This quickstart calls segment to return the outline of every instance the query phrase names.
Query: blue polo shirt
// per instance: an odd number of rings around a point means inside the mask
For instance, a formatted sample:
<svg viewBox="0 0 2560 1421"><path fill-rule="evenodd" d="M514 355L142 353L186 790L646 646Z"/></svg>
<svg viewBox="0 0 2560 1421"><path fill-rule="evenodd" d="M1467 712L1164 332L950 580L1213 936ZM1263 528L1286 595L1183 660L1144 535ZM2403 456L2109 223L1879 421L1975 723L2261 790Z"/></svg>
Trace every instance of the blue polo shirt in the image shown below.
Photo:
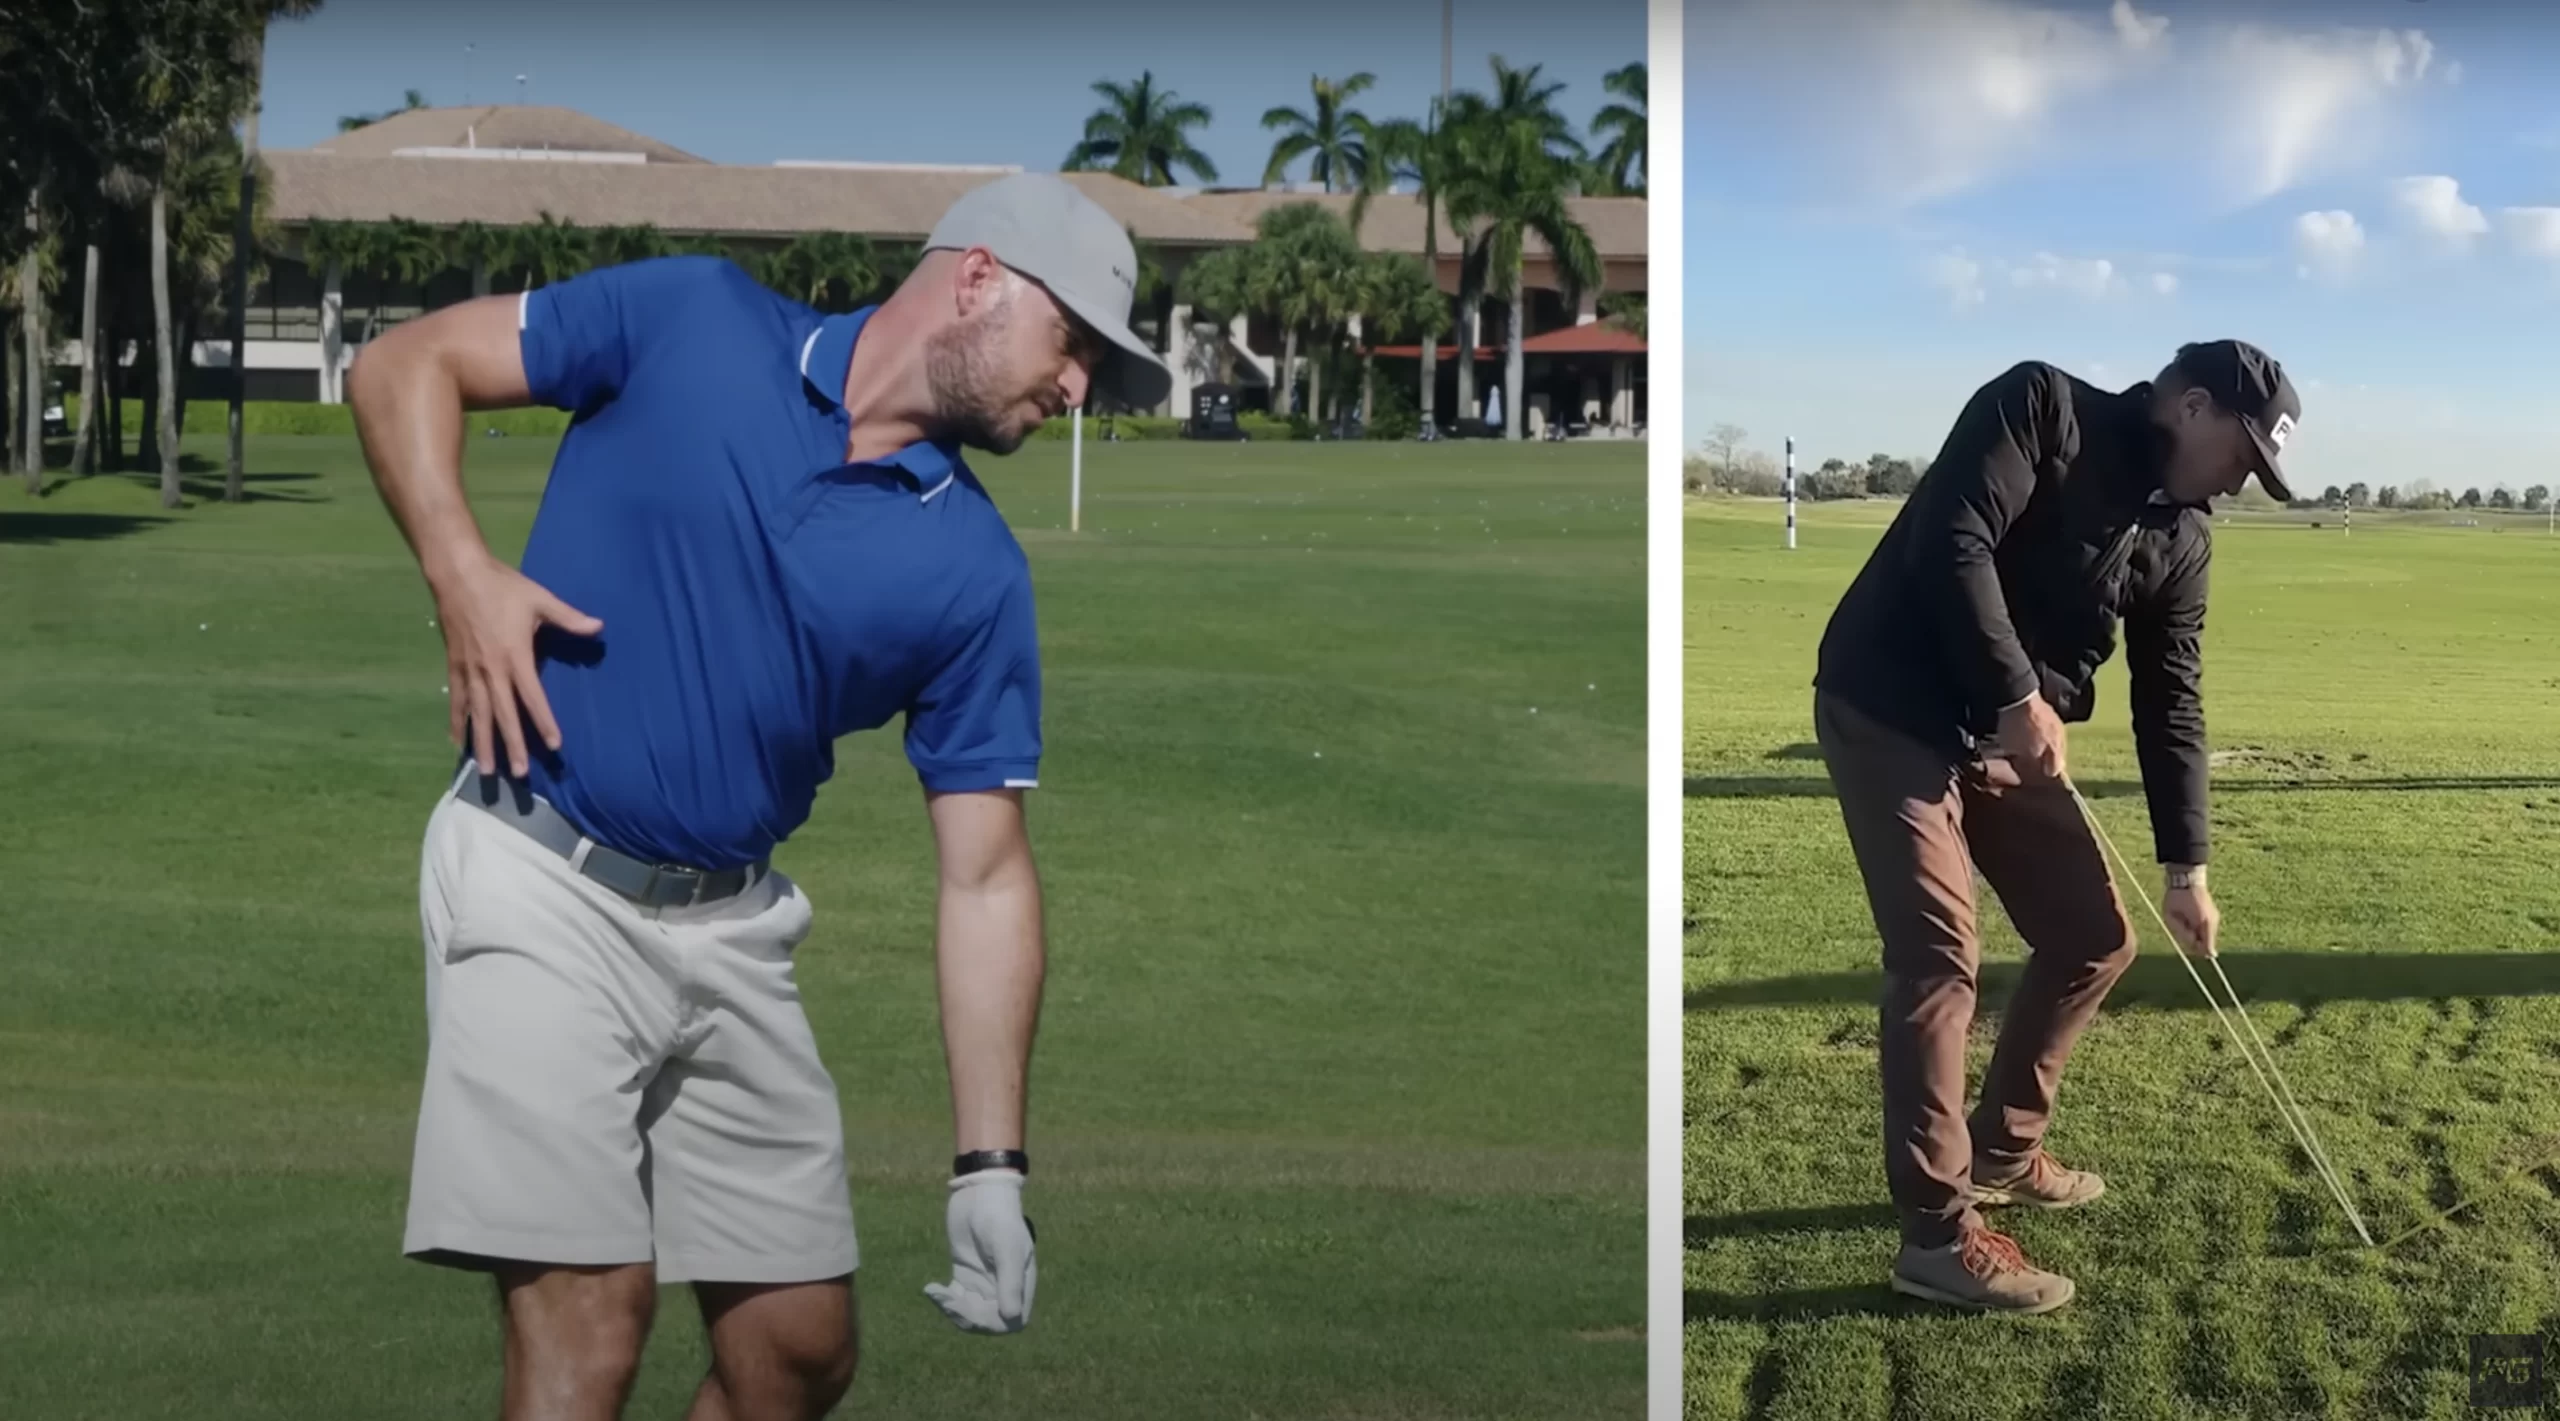
<svg viewBox="0 0 2560 1421"><path fill-rule="evenodd" d="M537 641L540 679L564 740L559 753L545 751L528 724L529 785L595 841L643 858L719 869L758 860L806 821L839 737L905 717L905 750L926 790L960 792L1035 786L1040 755L1040 671L1028 562L990 497L951 444L917 443L875 463L846 463L850 418L840 401L850 359L871 311L829 316L772 292L721 258L677 256L602 269L529 292L520 303L521 355L534 399L575 414L555 460L521 564L526 576L605 624L601 636L583 639L546 627Z"/></svg>

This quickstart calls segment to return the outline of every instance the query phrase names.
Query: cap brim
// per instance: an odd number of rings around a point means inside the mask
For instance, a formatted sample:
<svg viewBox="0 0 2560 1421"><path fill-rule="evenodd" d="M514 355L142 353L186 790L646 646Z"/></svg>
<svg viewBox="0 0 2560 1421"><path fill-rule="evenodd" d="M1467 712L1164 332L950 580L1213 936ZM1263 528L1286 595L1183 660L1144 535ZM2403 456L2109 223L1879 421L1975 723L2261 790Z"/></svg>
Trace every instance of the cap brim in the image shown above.
<svg viewBox="0 0 2560 1421"><path fill-rule="evenodd" d="M2261 484L2271 496L2281 502L2291 503L2292 499L2289 487L2282 472L2276 450L2256 420L2243 418L2243 422L2258 453L2257 475Z"/></svg>
<svg viewBox="0 0 2560 1421"><path fill-rule="evenodd" d="M1172 375L1151 347L1122 322L1098 315L1087 303L1051 287L1051 293L1076 316L1111 343L1113 348L1096 367L1095 388L1133 410L1149 410L1163 403L1171 393Z"/></svg>

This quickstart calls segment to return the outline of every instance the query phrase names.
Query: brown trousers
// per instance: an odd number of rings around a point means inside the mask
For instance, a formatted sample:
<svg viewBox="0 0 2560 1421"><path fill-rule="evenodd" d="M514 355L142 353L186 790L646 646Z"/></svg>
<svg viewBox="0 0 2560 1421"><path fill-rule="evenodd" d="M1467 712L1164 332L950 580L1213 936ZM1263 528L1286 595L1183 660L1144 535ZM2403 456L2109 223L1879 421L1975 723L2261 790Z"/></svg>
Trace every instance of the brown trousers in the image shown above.
<svg viewBox="0 0 2560 1421"><path fill-rule="evenodd" d="M1882 943L1884 977L1879 1030L1886 1178L1907 1243L1940 1246L1980 1222L1970 1199L1973 1160L2002 1169L2023 1162L2043 1141L2070 1049L2134 957L2136 941L2104 856L2066 787L2023 782L2003 760L1958 763L1829 695L1816 694L1814 723ZM1979 957L1974 882L1978 866L2031 951L2009 1003L1974 1112L1965 1114L1966 1042L1975 1011Z"/></svg>

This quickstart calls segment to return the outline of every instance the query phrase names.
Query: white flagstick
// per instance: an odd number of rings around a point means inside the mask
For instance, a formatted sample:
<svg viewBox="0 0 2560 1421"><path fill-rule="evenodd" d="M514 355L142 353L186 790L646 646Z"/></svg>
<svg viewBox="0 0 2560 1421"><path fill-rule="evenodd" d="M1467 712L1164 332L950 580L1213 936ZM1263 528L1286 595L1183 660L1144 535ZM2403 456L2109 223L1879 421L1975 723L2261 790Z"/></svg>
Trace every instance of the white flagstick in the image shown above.
<svg viewBox="0 0 2560 1421"><path fill-rule="evenodd" d="M2284 1079L2269 1051L2263 1068L2208 986L2182 944L2115 845L2074 783L2065 783L2085 819L2170 942L2172 948L2243 1055L2255 1075L2365 1245L2371 1248L2375 1243L2296 1100L2287 1083L2280 1094L2268 1075ZM2216 959L2216 974L2231 993L2233 1012L2246 1024L2249 1018ZM2261 1051L2268 1050L2251 1022L2246 1029Z"/></svg>
<svg viewBox="0 0 2560 1421"><path fill-rule="evenodd" d="M1079 404L1073 412L1071 439L1071 532L1080 530L1081 487L1081 444L1082 410Z"/></svg>

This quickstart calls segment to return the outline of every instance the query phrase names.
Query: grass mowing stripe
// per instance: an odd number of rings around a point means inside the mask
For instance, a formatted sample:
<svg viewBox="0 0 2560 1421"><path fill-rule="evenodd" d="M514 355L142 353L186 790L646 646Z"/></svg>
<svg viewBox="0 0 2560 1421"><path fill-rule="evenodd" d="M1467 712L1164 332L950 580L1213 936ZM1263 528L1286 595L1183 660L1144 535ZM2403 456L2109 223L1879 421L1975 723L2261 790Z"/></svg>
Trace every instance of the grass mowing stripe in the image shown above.
<svg viewBox="0 0 2560 1421"><path fill-rule="evenodd" d="M1032 558L1050 686L1049 754L1032 822L1050 899L1051 963L1031 1112L1044 1278L1034 1329L996 1343L955 1334L917 1291L947 1265L940 1210L950 1142L931 965L931 841L894 734L847 741L814 820L777 856L818 908L799 982L844 1101L864 1262L866 1357L855 1406L880 1415L942 1415L951 1403L1051 1417L1373 1418L1635 1416L1641 1408L1643 480L1639 446L1109 444L1086 449L1085 533L1067 535L1067 449L1045 442L982 470ZM0 1329L11 1410L58 1417L445 1416L492 1407L497 1341L485 1284L397 1257L423 1028L416 895L418 835L453 763L433 609L346 436L251 440L251 503L158 510L152 478L101 475L0 506L0 735L11 879L27 885L0 928ZM466 473L484 529L505 555L523 546L552 445L526 437L470 442ZM670 1291L631 1413L676 1415L704 1363L698 1325ZM205 497L218 440L194 440L191 497Z"/></svg>

